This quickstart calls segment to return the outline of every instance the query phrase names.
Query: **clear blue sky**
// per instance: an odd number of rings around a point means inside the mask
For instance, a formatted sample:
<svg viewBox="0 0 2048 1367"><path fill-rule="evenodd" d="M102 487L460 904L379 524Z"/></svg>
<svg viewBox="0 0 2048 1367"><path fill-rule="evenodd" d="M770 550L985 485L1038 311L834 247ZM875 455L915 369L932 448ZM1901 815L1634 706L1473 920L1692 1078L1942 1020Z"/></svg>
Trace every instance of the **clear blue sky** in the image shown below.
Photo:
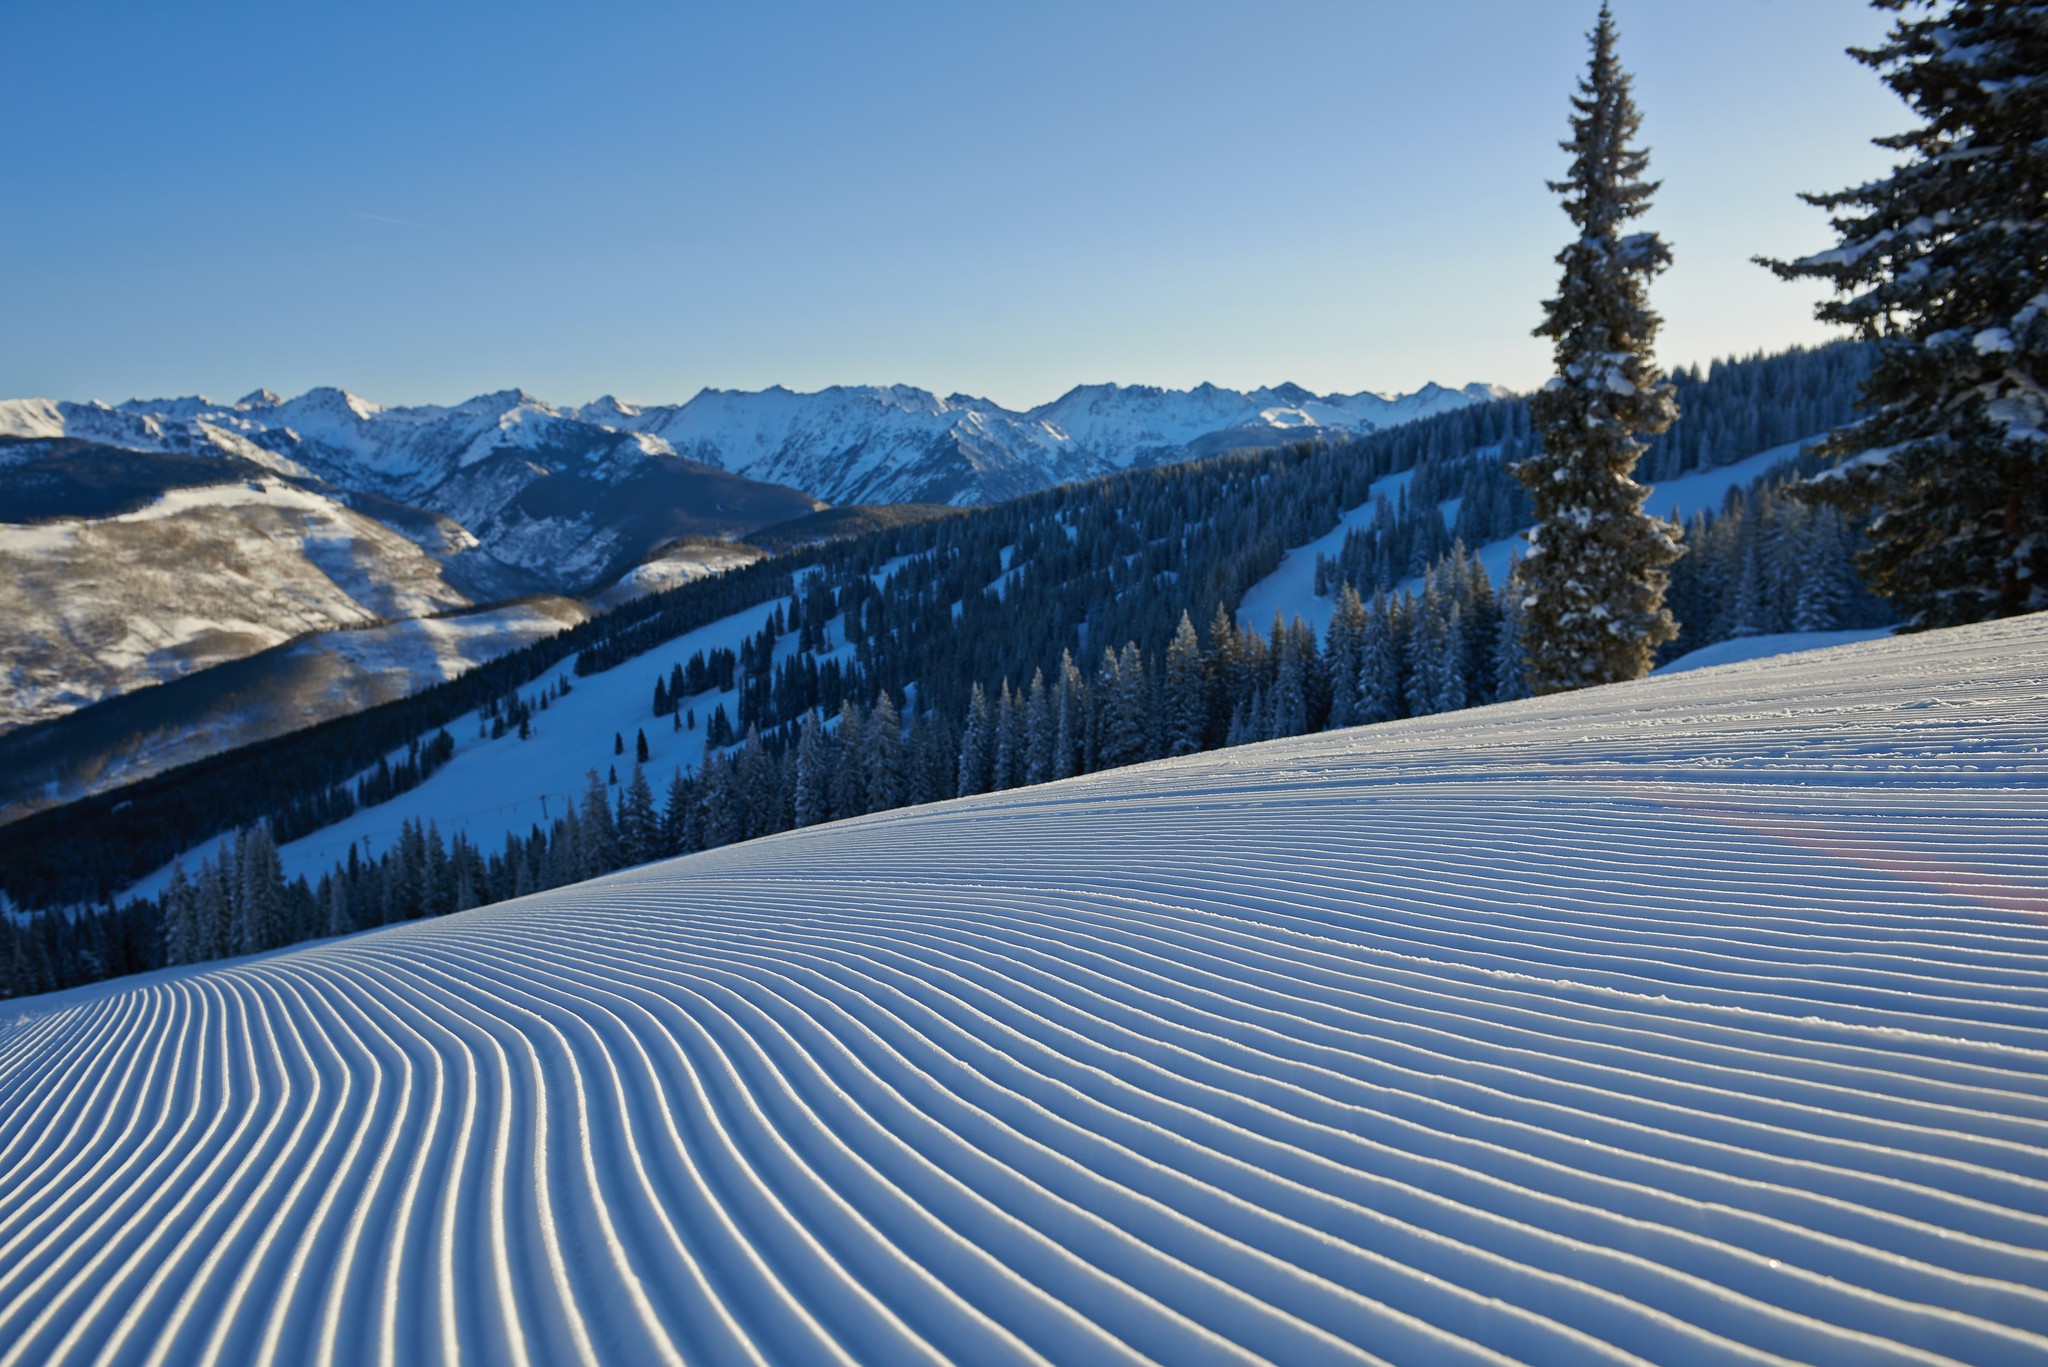
<svg viewBox="0 0 2048 1367"><path fill-rule="evenodd" d="M383 402L443 402L518 384L560 404L611 392L641 402L682 400L700 388L900 381L1025 406L1092 381L1391 389L1482 379L1528 388L1547 372L1547 347L1529 336L1569 226L1547 188L1598 0L1355 0L1351 3L696 4L263 4L0 0L7 194L0 195L0 396L105 397L341 385ZM1656 291L1669 364L1820 338L1811 288L1780 283L1747 259L1825 247L1825 218L1793 195L1858 182L1888 164L1868 138L1907 126L1906 109L1841 50L1883 28L1862 0L1615 0L1661 193L1651 217L1678 260Z"/></svg>

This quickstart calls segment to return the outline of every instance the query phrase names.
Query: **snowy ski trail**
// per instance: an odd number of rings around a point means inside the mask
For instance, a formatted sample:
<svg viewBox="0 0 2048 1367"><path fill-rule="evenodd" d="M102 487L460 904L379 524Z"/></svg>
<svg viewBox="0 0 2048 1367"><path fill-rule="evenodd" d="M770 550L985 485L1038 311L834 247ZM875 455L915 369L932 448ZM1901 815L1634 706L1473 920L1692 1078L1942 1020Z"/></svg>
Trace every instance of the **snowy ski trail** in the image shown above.
<svg viewBox="0 0 2048 1367"><path fill-rule="evenodd" d="M788 833L475 912L0 1006L0 1363L1111 1362L2048 1362L2048 615L1677 674L1614 688L1255 746Z"/></svg>

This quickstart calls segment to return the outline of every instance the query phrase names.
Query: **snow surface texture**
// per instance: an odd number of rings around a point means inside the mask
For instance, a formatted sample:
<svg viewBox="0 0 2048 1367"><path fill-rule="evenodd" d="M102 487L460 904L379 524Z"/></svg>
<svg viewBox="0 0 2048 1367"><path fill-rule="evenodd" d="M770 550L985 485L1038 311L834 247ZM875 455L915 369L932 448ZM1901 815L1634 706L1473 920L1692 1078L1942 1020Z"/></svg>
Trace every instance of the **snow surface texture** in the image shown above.
<svg viewBox="0 0 2048 1367"><path fill-rule="evenodd" d="M0 1362L487 1362L1168 1360L2024 1362L2048 1357L2048 614L1194 757L797 832L438 921L0 1006Z"/></svg>
<svg viewBox="0 0 2048 1367"><path fill-rule="evenodd" d="M1654 674L1670 674L1722 665L1745 662L1797 651L1811 650L1883 638L1891 634L1891 627L1765 634L1726 639L1701 647L1654 669Z"/></svg>

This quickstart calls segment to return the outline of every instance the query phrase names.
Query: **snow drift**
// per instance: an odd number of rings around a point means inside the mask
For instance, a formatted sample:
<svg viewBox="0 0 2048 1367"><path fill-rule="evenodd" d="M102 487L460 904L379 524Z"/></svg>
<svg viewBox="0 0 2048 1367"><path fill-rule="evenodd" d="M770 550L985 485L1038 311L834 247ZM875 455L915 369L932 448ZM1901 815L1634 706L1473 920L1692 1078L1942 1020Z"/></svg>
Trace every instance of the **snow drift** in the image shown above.
<svg viewBox="0 0 2048 1367"><path fill-rule="evenodd" d="M1229 751L828 826L648 867L562 892L198 971L179 971L0 1007L0 1363L96 1361L1228 1360L2017 1362L2048 1353L2048 616L1709 669L1584 693Z"/></svg>

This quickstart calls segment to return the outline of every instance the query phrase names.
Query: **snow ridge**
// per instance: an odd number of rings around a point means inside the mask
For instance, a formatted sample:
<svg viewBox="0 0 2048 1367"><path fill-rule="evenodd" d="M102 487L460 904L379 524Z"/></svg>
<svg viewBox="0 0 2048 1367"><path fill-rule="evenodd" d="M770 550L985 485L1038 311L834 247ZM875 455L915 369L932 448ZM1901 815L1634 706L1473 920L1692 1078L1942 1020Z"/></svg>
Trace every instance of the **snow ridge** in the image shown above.
<svg viewBox="0 0 2048 1367"><path fill-rule="evenodd" d="M778 387L754 393L707 389L682 406L633 407L608 397L575 412L585 420L658 436L678 453L755 478L794 485L837 503L934 502L983 503L1121 469L1187 459L1232 445L1262 445L1324 433L1350 436L1506 395L1500 387L1474 384L1455 391L1434 385L1401 397L1366 393L1318 397L1295 385L1245 392L1204 384L1186 392L1141 385L1081 385L1056 400L1020 412L963 394L943 398L912 386L837 386L809 395Z"/></svg>
<svg viewBox="0 0 2048 1367"><path fill-rule="evenodd" d="M541 457L577 452L600 475L626 472L639 458L678 455L759 481L792 486L834 503L989 502L1116 470L1189 458L1231 445L1258 445L1323 433L1355 435L1506 395L1498 386L1426 387L1408 395L1314 395L1294 384L1243 392L1205 384L1188 391L1106 384L1080 386L1056 400L1020 413L972 396L941 397L913 386L837 386L805 395L777 386L757 392L706 389L685 404L638 406L608 395L582 407L557 408L519 389L484 394L452 406L384 407L336 388L317 388L288 401L262 389L230 405L199 397L129 401L118 406L30 399L0 401L0 436L75 436L143 450L259 449L301 466L336 484L415 501L497 454L526 451Z"/></svg>
<svg viewBox="0 0 2048 1367"><path fill-rule="evenodd" d="M2017 1362L2048 1354L2048 617L2034 617L1195 757L827 826L640 869L566 891L213 968L178 971L0 1007L0 1362L590 1361L1235 1360Z"/></svg>

